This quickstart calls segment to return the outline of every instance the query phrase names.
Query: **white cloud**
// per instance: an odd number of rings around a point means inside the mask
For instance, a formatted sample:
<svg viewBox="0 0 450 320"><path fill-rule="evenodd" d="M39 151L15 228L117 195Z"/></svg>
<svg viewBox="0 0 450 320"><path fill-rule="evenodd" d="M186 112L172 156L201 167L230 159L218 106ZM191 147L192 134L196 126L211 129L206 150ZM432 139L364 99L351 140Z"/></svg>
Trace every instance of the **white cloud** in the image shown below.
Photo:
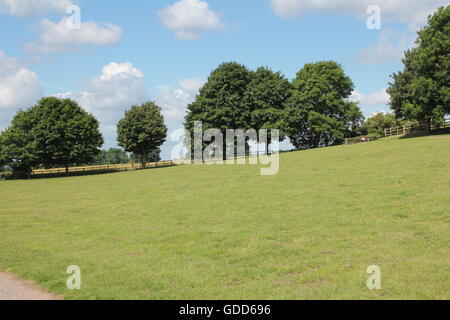
<svg viewBox="0 0 450 320"><path fill-rule="evenodd" d="M185 115L187 105L193 102L200 88L203 86L204 82L199 78L188 78L179 81L179 88L161 87L160 88L161 93L157 97L155 101L162 109L164 115L170 122L170 127L182 127L181 121Z"/></svg>
<svg viewBox="0 0 450 320"><path fill-rule="evenodd" d="M80 29L68 28L68 18L63 18L60 22L55 23L47 19L42 20L39 25L40 27L41 33L39 41L28 44L27 50L32 52L47 53L57 53L78 50L84 45L101 46L108 46L117 44L122 36L122 32L121 28L110 23L98 23L90 21L81 23Z"/></svg>
<svg viewBox="0 0 450 320"><path fill-rule="evenodd" d="M122 119L126 110L130 109L131 105L138 105L144 102L151 100L145 85L145 77L142 71L138 69L130 62L120 63L112 62L102 68L102 72L87 83L87 90L84 92L70 92L60 93L55 96L62 98L69 98L77 101L80 105L93 114L101 122L101 130L105 138L106 146L116 146L116 125L120 119ZM175 88L164 86L158 87L159 93L155 99L155 103L162 108L166 123L170 130L174 130L183 127L183 120L186 110L187 105L194 101L196 95L199 89L203 84L201 78L187 78L179 81L179 87Z"/></svg>
<svg viewBox="0 0 450 320"><path fill-rule="evenodd" d="M388 106L390 99L390 97L385 89L382 89L376 92L368 94L365 94L356 90L352 94L349 100L358 103L366 116L373 115L374 112L380 112L380 107L390 107Z"/></svg>
<svg viewBox="0 0 450 320"><path fill-rule="evenodd" d="M402 32L398 32L390 29L383 29L381 32L378 44L365 49L360 52L358 58L358 62L364 64L370 64L384 62L400 62L406 50L414 46L415 35Z"/></svg>
<svg viewBox="0 0 450 320"><path fill-rule="evenodd" d="M38 77L35 73L22 67L15 72L0 78L0 110L5 109L29 108L38 98L42 96L42 86Z"/></svg>
<svg viewBox="0 0 450 320"><path fill-rule="evenodd" d="M4 129L8 126L18 109L26 109L35 104L39 98L41 98L43 94L43 88L39 78L35 73L29 70L23 65L19 59L8 57L4 52L0 51L0 130Z"/></svg>
<svg viewBox="0 0 450 320"><path fill-rule="evenodd" d="M181 89L170 89L160 94L157 98L155 102L161 107L165 118L169 119L178 118L182 118L185 114L185 109L187 105L193 101L192 96L183 90Z"/></svg>
<svg viewBox="0 0 450 320"><path fill-rule="evenodd" d="M20 59L8 57L3 51L0 51L0 75L9 74L7 73L13 72L20 68L21 67L21 63Z"/></svg>
<svg viewBox="0 0 450 320"><path fill-rule="evenodd" d="M37 101L43 95L43 88L38 76L33 72L27 69L21 64L20 60L8 57L4 52L0 51L0 109L2 112L0 122L4 123L15 111L20 108L25 109L29 107ZM8 117L6 114L8 109Z"/></svg>
<svg viewBox="0 0 450 320"><path fill-rule="evenodd" d="M398 21L412 23L425 23L428 15L436 10L440 6L444 6L448 5L448 0L410 0L408 1L400 0L334 0L271 0L271 4L272 8L276 14L284 18L290 19L295 18L309 11L320 11L335 14L346 14L355 15L358 17L367 17L366 10L371 5L378 5L381 9L382 17L392 21Z"/></svg>
<svg viewBox="0 0 450 320"><path fill-rule="evenodd" d="M377 105L386 104L390 101L390 97L387 92L386 89L382 89L378 91L370 94L364 94L360 92L355 90L352 95L350 99L352 101L361 103L363 105Z"/></svg>
<svg viewBox="0 0 450 320"><path fill-rule="evenodd" d="M180 80L179 83L180 88L190 94L197 94L200 89L204 84L204 82L200 77L196 77L194 78L189 78Z"/></svg>
<svg viewBox="0 0 450 320"><path fill-rule="evenodd" d="M205 32L221 30L225 30L225 24L220 19L219 15L209 8L209 4L207 2L199 0L182 0L158 12L159 17L164 26L168 29L173 31L178 39L187 40L193 40L201 38Z"/></svg>
<svg viewBox="0 0 450 320"><path fill-rule="evenodd" d="M90 111L103 110L113 111L119 109L123 112L134 104L138 104L144 102L148 99L148 94L145 85L143 72L136 68L130 62L120 63L112 62L102 68L102 73L88 82L87 87L87 91L80 93L74 93L70 92L57 94L59 97L72 98L79 102L80 105Z"/></svg>
<svg viewBox="0 0 450 320"><path fill-rule="evenodd" d="M166 159L174 159L179 158L179 151L181 152L178 146L180 142L178 134L184 134L184 128L183 124L188 104L192 103L198 93L199 89L203 86L204 82L198 77L194 78L189 78L178 81L178 88L173 88L169 86L162 86L158 87L160 94L155 98L155 103L161 107L165 120L167 126L169 131L168 136L169 138L162 148L162 157ZM175 151L176 155L172 152L169 151Z"/></svg>
<svg viewBox="0 0 450 320"><path fill-rule="evenodd" d="M386 114L384 115L389 114L384 110L380 110L375 112L374 112L369 116L371 117L381 114Z"/></svg>
<svg viewBox="0 0 450 320"><path fill-rule="evenodd" d="M117 123L124 115L125 111L131 108L131 106L140 104L149 100L149 95L145 86L144 73L135 67L130 62L120 63L113 62L103 67L101 74L95 77L87 83L87 91L79 93L69 92L57 94L56 96L62 98L69 98L76 101L88 111L95 115L97 119L101 122L101 128L108 146L115 145L115 138L116 132L115 127Z"/></svg>
<svg viewBox="0 0 450 320"><path fill-rule="evenodd" d="M70 5L72 5L72 1L68 0L0 0L0 13L3 13L19 17L34 15L39 15L44 14L51 11L56 12L65 12Z"/></svg>

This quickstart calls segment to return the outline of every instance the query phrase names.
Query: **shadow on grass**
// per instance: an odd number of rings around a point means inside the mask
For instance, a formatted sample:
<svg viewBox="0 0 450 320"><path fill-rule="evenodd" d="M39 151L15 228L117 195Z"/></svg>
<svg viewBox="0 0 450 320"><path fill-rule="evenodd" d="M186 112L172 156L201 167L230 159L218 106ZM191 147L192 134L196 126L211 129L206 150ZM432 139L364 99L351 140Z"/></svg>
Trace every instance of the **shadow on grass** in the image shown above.
<svg viewBox="0 0 450 320"><path fill-rule="evenodd" d="M169 165L154 167L138 168L130 170L111 169L107 170L98 170L82 172L82 171L78 172L60 173L53 173L45 174L33 175L29 178L21 178L11 175L3 177L4 180L31 180L57 178L61 178L81 176L85 176L98 175L115 173L124 172L128 172L146 170L151 170L167 168L176 166L174 163L173 165Z"/></svg>
<svg viewBox="0 0 450 320"><path fill-rule="evenodd" d="M408 139L422 137L426 136L439 135L445 135L450 134L450 128L441 128L443 129L439 129L431 131L422 131L412 132L401 137L398 139Z"/></svg>

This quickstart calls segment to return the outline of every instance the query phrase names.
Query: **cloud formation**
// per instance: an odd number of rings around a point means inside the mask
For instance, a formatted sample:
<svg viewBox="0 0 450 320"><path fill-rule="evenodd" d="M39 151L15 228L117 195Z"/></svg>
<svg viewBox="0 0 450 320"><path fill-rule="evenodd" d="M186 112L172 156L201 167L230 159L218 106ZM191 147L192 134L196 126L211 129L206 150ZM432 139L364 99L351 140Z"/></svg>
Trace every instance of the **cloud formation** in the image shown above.
<svg viewBox="0 0 450 320"><path fill-rule="evenodd" d="M391 97L387 94L386 89L382 89L378 91L370 94L364 94L358 91L354 91L350 99L351 101L358 102L363 106L377 105L388 104Z"/></svg>
<svg viewBox="0 0 450 320"><path fill-rule="evenodd" d="M193 40L201 38L206 32L225 30L225 24L220 19L219 15L214 11L209 8L209 4L207 2L199 0L182 0L173 4L158 12L159 17L164 26L175 33L176 38L183 40Z"/></svg>
<svg viewBox="0 0 450 320"><path fill-rule="evenodd" d="M29 70L23 65L19 59L11 58L7 56L4 52L0 51L0 110L1 114L0 119L0 127L5 127L7 123L11 120L16 111L20 108L25 109L33 105L43 94L43 87L37 74Z"/></svg>
<svg viewBox="0 0 450 320"><path fill-rule="evenodd" d="M0 13L8 14L14 16L18 17L22 17L34 15L40 15L45 14L49 12L65 12L69 6L73 4L71 0L0 0Z"/></svg>
<svg viewBox="0 0 450 320"><path fill-rule="evenodd" d="M109 145L115 145L116 125L119 120L124 116L124 112L132 107L131 106L140 104L149 100L149 95L145 85L144 73L135 67L129 62L122 63L113 62L104 66L101 73L89 81L86 86L86 91L80 93L72 92L59 93L56 96L60 98L69 98L76 101L88 111L95 115L97 119L101 122L101 128L106 140Z"/></svg>
<svg viewBox="0 0 450 320"><path fill-rule="evenodd" d="M358 62L362 64L371 64L385 62L400 62L403 57L406 50L415 46L415 35L412 33L398 32L391 29L383 29L381 32L378 44L368 47L360 52L358 58Z"/></svg>
<svg viewBox="0 0 450 320"><path fill-rule="evenodd" d="M69 28L69 18L66 17L57 23L51 21L47 19L42 20L39 25L41 33L38 41L28 44L27 51L49 54L47 53L58 53L78 50L86 45L97 46L110 46L118 43L122 36L122 32L121 28L110 23L83 22L79 29Z"/></svg>
<svg viewBox="0 0 450 320"><path fill-rule="evenodd" d="M178 127L182 127L182 121L186 113L186 109L187 105L193 102L199 90L203 86L204 82L198 77L196 78L189 78L178 81L179 88L163 87L159 87L160 93L156 98L155 101L162 109L165 118L178 128Z"/></svg>
<svg viewBox="0 0 450 320"><path fill-rule="evenodd" d="M407 1L401 0L335 0L331 1L325 0L271 0L271 5L274 12L282 18L291 19L296 18L309 11L319 11L334 14L347 14L354 15L358 17L367 17L366 10L371 5L376 5L380 7L383 19L385 18L390 21L397 21L411 23L422 23L426 22L427 16L434 11L440 6L444 6L448 5L448 0L411 0Z"/></svg>
<svg viewBox="0 0 450 320"><path fill-rule="evenodd" d="M194 78L189 78L178 81L178 87L174 88L165 86L159 88L160 94L155 98L155 103L162 108L162 111L165 118L165 122L168 128L168 139L162 149L162 157L166 159L175 159L180 158L180 152L182 153L178 146L180 142L181 137L184 133L184 125L183 127L184 117L186 114L187 106L194 101L199 89L203 86L204 82L198 77Z"/></svg>
<svg viewBox="0 0 450 320"><path fill-rule="evenodd" d="M18 109L26 109L36 103L38 99L43 96L43 88L40 80L37 74L27 69L19 59L9 57L2 51L0 51L0 130L1 130L7 127Z"/></svg>

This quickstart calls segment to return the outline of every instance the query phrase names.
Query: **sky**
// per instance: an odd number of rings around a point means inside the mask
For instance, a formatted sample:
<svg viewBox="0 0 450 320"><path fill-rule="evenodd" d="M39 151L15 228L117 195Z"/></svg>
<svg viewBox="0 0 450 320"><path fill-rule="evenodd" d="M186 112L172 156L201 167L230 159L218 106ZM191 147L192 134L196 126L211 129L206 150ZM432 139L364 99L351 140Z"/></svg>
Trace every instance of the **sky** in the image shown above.
<svg viewBox="0 0 450 320"><path fill-rule="evenodd" d="M223 62L236 61L252 69L262 66L267 66L291 79L307 63L333 59L341 64L356 86L351 100L358 101L364 114L368 116L379 111L389 112L389 97L386 93L391 74L402 69L401 59L403 51L414 46L417 30L426 23L426 17L440 6L450 4L449 0L246 0L114 0L0 0L0 130L7 128L17 110L31 107L43 96L67 97L75 100L100 121L106 148L117 146L116 137L116 125L130 106L153 100L162 108L169 131L168 141L163 147L162 157L169 160L175 141L171 141L172 134L182 128L186 107L192 101L212 70Z"/></svg>

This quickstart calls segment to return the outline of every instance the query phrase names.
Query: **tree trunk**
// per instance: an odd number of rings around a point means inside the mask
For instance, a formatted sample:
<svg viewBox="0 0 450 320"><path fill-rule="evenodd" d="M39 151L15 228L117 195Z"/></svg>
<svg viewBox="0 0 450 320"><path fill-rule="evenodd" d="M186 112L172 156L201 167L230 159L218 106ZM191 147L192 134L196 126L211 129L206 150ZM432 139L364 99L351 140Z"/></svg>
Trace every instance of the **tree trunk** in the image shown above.
<svg viewBox="0 0 450 320"><path fill-rule="evenodd" d="M223 146L223 161L226 161L227 159L227 152L226 154L227 150L227 146L226 141L224 141Z"/></svg>
<svg viewBox="0 0 450 320"><path fill-rule="evenodd" d="M316 133L313 139L313 148L318 148L320 144L320 139L321 135Z"/></svg>

